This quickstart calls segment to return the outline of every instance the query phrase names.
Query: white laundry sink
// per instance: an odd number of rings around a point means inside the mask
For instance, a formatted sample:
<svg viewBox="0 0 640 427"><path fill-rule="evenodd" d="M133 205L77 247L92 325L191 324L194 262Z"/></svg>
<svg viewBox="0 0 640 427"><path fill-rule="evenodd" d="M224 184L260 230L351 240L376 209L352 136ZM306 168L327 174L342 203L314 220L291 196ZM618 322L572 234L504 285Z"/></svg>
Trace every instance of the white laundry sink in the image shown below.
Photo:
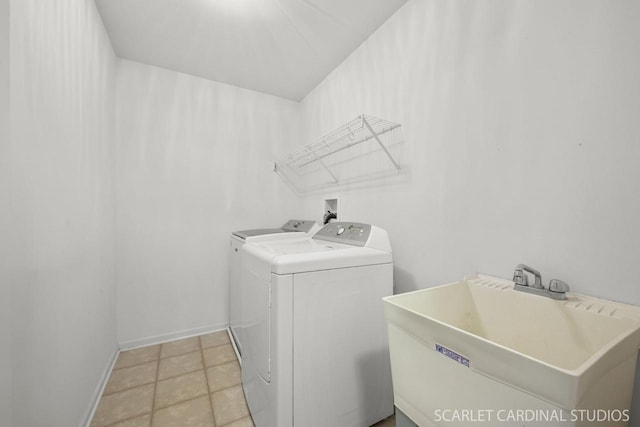
<svg viewBox="0 0 640 427"><path fill-rule="evenodd" d="M591 409L629 411L637 354L640 347L640 311L638 307L572 294L565 301L514 291L513 282L488 276L475 275L457 283L384 298L384 309L388 324L396 405L421 425L435 425L444 406L451 408L535 409L539 411L560 410L565 420L576 418L574 410L582 408ZM582 425L578 422L558 425Z"/></svg>

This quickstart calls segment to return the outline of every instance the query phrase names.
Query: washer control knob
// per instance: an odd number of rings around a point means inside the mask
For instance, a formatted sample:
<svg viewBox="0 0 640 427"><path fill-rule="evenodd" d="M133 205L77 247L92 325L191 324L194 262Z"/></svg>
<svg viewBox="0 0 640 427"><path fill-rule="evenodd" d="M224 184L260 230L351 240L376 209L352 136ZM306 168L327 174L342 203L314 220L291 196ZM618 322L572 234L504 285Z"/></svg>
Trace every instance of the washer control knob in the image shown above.
<svg viewBox="0 0 640 427"><path fill-rule="evenodd" d="M340 227L337 232L338 237L339 236L343 234L345 230L345 228L344 227Z"/></svg>

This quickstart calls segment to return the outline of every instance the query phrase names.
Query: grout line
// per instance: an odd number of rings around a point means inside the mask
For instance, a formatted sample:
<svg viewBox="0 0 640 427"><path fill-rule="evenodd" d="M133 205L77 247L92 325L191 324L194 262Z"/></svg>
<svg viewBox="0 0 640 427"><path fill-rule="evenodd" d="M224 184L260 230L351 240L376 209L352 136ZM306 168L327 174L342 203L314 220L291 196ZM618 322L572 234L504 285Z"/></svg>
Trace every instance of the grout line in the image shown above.
<svg viewBox="0 0 640 427"><path fill-rule="evenodd" d="M161 355L160 360L162 360L167 359L173 357L180 356L186 354L204 350L207 349L219 347L230 344L228 343L220 344L213 346L205 348L202 348L200 341L199 344L199 348L194 350L190 350L183 353L178 353L163 357Z"/></svg>
<svg viewBox="0 0 640 427"><path fill-rule="evenodd" d="M203 350L205 350L213 348L221 347L225 345L231 345L231 343L229 342L225 342L227 343L212 345L214 346L205 347L207 348L202 347Z"/></svg>
<svg viewBox="0 0 640 427"><path fill-rule="evenodd" d="M129 387L113 392L107 393L103 393L102 397L111 396L122 392L129 391L136 388L143 387L156 383L153 381Z"/></svg>
<svg viewBox="0 0 640 427"><path fill-rule="evenodd" d="M169 405L155 408L154 410L157 411L163 410L180 404L201 398L205 396L207 396L207 394L203 394L192 397L190 397L186 399L177 401Z"/></svg>
<svg viewBox="0 0 640 427"><path fill-rule="evenodd" d="M225 391L238 386L242 384L241 383L237 383L221 389L216 390L211 392L211 394L214 394L220 392Z"/></svg>
<svg viewBox="0 0 640 427"><path fill-rule="evenodd" d="M158 379L160 368L160 357L161 351L162 349L160 344L160 348L158 350L157 369L156 373L156 377L154 385L154 390L151 410L150 425L150 427L152 427L153 426L154 418L155 402L157 393L158 383Z"/></svg>
<svg viewBox="0 0 640 427"><path fill-rule="evenodd" d="M115 368L115 364L113 371L117 371L119 370L128 368L159 360L160 352L160 348L158 348L158 354L152 359L135 363L134 364L121 367ZM119 358L121 354L131 350L126 350L124 351L120 351L118 357ZM117 365L117 361L116 359L116 363Z"/></svg>
<svg viewBox="0 0 640 427"><path fill-rule="evenodd" d="M149 360L147 361L138 363L131 365L118 368L113 370L112 372L120 371L121 370L138 366L148 363L154 362L156 360Z"/></svg>
<svg viewBox="0 0 640 427"><path fill-rule="evenodd" d="M248 418L253 422L250 416L246 416L241 418L240 418L236 420L231 421L228 423L224 424L220 426L215 426L218 427L224 427L232 424L245 419Z"/></svg>
<svg viewBox="0 0 640 427"><path fill-rule="evenodd" d="M201 354L205 376L206 384L208 393L207 394L208 399L210 404L211 411L211 415L214 426L216 425L213 405L212 398L212 394L211 390L209 386L209 376L207 370L208 370L204 356L204 350L202 346L202 340L200 336L199 339L200 346L201 352ZM214 347L210 347L212 348L216 347L215 345Z"/></svg>
<svg viewBox="0 0 640 427"><path fill-rule="evenodd" d="M162 382L180 377L181 376L193 373L204 369L204 367L200 368L198 368L188 371L186 371L177 375L174 375L161 379L160 380L158 375L158 382Z"/></svg>
<svg viewBox="0 0 640 427"><path fill-rule="evenodd" d="M229 361L223 362L215 364L205 368L206 369L212 368L234 363L238 364L238 366L240 366L237 360L231 360Z"/></svg>
<svg viewBox="0 0 640 427"><path fill-rule="evenodd" d="M200 349L199 347L195 349L190 349L187 351L179 353L177 353L162 357L161 355L160 360L164 360L170 358L179 356L183 356L183 355L200 351Z"/></svg>
<svg viewBox="0 0 640 427"><path fill-rule="evenodd" d="M205 370L209 368L220 366L229 363L236 362L240 366L236 358L235 360L231 360L219 362L209 366L205 366Z"/></svg>
<svg viewBox="0 0 640 427"><path fill-rule="evenodd" d="M117 425L117 424L121 423L140 417L142 417L146 415L152 415L152 413L143 413L145 414L140 414L129 417L104 426L105 427L109 427Z"/></svg>

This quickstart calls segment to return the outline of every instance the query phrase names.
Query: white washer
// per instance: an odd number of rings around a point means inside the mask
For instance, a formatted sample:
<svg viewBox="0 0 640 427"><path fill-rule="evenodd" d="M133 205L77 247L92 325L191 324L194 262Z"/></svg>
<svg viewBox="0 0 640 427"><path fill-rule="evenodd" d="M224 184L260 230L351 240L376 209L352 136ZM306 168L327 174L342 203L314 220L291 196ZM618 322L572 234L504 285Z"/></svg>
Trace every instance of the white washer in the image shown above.
<svg viewBox="0 0 640 427"><path fill-rule="evenodd" d="M383 313L382 298L393 294L393 269L391 247L385 230L367 224L336 222L327 225L310 238L247 244L242 248L243 281L249 297L243 301L243 312L249 313L243 351L242 382L249 407L256 427L369 426L393 414L393 397L386 327Z"/></svg>
<svg viewBox="0 0 640 427"><path fill-rule="evenodd" d="M320 225L316 221L310 220L302 220L290 219L281 228L258 229L245 230L232 232L230 242L229 271L229 321L232 340L240 361L242 353L242 325L244 324L241 311L242 291L240 278L241 278L240 248L246 243L270 240L290 239L311 236L320 229Z"/></svg>

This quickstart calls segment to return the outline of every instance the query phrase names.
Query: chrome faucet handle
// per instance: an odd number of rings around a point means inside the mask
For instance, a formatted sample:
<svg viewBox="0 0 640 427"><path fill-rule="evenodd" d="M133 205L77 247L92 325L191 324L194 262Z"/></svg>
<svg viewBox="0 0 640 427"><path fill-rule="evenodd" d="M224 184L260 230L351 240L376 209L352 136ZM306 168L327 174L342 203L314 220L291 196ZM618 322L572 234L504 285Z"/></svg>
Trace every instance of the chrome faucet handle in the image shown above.
<svg viewBox="0 0 640 427"><path fill-rule="evenodd" d="M549 284L549 291L557 293L561 293L563 294L570 291L569 285L566 283L558 279L552 279Z"/></svg>
<svg viewBox="0 0 640 427"><path fill-rule="evenodd" d="M532 286L539 289L544 289L542 284L541 275L539 271L535 269L524 264L518 264L514 272L514 277L513 281L518 285L525 286L529 286L528 281L528 277L524 272L531 273L535 278L534 284Z"/></svg>

